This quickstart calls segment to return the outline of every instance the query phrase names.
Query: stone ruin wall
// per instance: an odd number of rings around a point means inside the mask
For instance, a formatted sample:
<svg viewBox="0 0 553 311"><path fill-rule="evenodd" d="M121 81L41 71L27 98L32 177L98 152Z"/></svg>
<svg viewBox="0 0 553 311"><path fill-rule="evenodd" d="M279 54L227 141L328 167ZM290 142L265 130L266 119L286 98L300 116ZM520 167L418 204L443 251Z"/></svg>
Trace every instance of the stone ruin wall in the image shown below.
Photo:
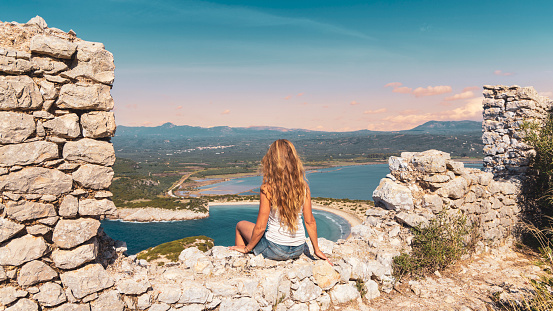
<svg viewBox="0 0 553 311"><path fill-rule="evenodd" d="M532 87L506 86L484 86L483 115L484 119L483 123L484 163L485 170L497 176L520 176L527 173L531 158L535 155L535 151L523 141L524 133L520 126L524 123L534 123L541 127L547 119L553 106L553 100L540 95Z"/></svg>
<svg viewBox="0 0 553 311"><path fill-rule="evenodd" d="M99 244L100 216L115 211L108 189L113 178L114 150L109 140L115 133L114 104L110 91L114 78L113 55L104 49L104 44L80 40L72 31L67 33L55 28L48 28L43 19L37 17L25 24L0 22L0 210L0 283L14 285L0 288L0 309L12 305L6 310L37 310L37 302L43 309L76 299L83 299L90 291L79 289L71 291L71 298L64 289L68 283L73 285L82 273L97 289L113 285L101 264L93 263L79 269L85 263L97 261L102 249Z"/></svg>
<svg viewBox="0 0 553 311"><path fill-rule="evenodd" d="M115 212L108 189L113 176L114 150L109 141L115 130L110 91L114 76L113 56L101 44L80 40L73 34L49 27L38 16L25 24L0 22L0 310L112 311L129 310L170 311L177 310L274 310L326 310L347 303L362 309L365 302L393 289L392 258L408 248L412 237L407 227L426 222L444 208L454 212L462 211L474 221L480 221L484 239L492 245L507 238L516 221L518 185L517 179L501 180L498 175L464 167L462 163L451 160L448 154L437 151L406 153L389 159L391 174L382 180L374 195L375 202L382 207L369 210L363 224L352 228L352 238L334 243L321 238L318 243L336 266L302 255L299 260L279 262L240 253L218 246L207 252L192 248L182 251L178 262L160 266L122 254L123 248L104 234L100 226L99 217ZM363 300L356 288L356 280L363 280L366 294ZM495 98L512 89L493 87Z"/></svg>
<svg viewBox="0 0 553 311"><path fill-rule="evenodd" d="M436 214L445 211L452 214L465 215L470 222L475 224L486 245L496 246L505 242L512 242L513 235L517 230L523 197L523 185L529 173L529 164L536 151L523 141L524 132L521 127L525 122L543 125L551 112L553 101L538 94L532 87L506 86L484 86L483 114L484 172L477 169L464 168L464 164L451 160L449 154L434 150L419 153L405 152L399 157L389 157L390 174L382 181L372 196L376 205L399 213L398 215L411 221L412 225L426 222Z"/></svg>

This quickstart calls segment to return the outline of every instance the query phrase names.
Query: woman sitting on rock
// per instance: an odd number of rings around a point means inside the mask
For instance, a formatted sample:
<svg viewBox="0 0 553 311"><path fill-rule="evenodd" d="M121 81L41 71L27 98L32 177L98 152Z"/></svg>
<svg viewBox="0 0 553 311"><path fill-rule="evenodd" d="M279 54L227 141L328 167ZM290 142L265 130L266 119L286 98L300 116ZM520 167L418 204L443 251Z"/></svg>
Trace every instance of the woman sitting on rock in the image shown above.
<svg viewBox="0 0 553 311"><path fill-rule="evenodd" d="M316 224L312 211L310 191L305 178L305 172L301 161L292 143L284 138L272 143L262 160L263 172L263 182L260 193L260 205L256 223L241 220L236 226L235 246L229 248L244 253L252 252L256 255L261 254L266 258L274 260L281 260L296 259L308 249L305 239L305 232L301 217L302 213L306 228L313 246L314 254L321 259L328 260L319 248L318 244Z"/></svg>

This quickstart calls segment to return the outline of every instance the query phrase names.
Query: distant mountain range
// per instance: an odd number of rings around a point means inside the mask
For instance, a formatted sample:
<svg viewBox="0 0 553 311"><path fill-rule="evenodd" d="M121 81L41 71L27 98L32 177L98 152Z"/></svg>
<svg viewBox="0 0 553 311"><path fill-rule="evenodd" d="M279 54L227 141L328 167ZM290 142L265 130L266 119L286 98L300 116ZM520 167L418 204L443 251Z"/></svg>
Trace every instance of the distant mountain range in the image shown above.
<svg viewBox="0 0 553 311"><path fill-rule="evenodd" d="M169 123L154 127L141 127L117 126L116 137L140 136L185 137L195 138L220 137L241 137L254 135L257 138L269 138L274 136L303 135L316 137L325 136L341 137L362 136L373 134L425 134L454 135L458 133L477 133L481 132L481 122L465 120L466 121L429 121L410 130L396 131L376 131L364 130L345 132L333 132L315 131L303 129L291 129L279 127L263 126L241 127L236 127L220 126L208 128L184 125L180 126Z"/></svg>
<svg viewBox="0 0 553 311"><path fill-rule="evenodd" d="M450 153L454 156L480 157L482 153L481 123L476 121L431 121L412 129L401 131L377 131L363 130L348 132L327 132L264 126L244 127L231 127L223 126L208 128L183 125L179 126L169 123L154 127L138 127L118 126L116 134L112 141L118 157L132 159L136 161L177 161L186 162L233 163L237 161L259 161L274 140L284 138L293 142L300 153L304 154L307 160L352 159L363 159L386 158L404 151L422 151L430 149L438 149Z"/></svg>

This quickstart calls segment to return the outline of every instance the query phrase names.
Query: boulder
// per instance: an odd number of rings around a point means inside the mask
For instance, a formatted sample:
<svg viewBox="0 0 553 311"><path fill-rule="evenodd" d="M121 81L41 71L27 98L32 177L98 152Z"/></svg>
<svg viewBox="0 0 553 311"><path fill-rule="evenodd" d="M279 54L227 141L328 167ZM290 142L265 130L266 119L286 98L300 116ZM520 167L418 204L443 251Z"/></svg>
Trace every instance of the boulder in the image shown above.
<svg viewBox="0 0 553 311"><path fill-rule="evenodd" d="M5 218L0 218L0 243L5 241L9 239L18 233L22 231L25 227L24 225L13 222Z"/></svg>
<svg viewBox="0 0 553 311"><path fill-rule="evenodd" d="M23 265L21 269L17 278L17 282L21 287L25 287L33 285L42 282L49 281L57 277L58 273L53 269L49 266L43 262L39 260L34 260Z"/></svg>
<svg viewBox="0 0 553 311"><path fill-rule="evenodd" d="M26 194L39 194L43 195L48 194L58 196L62 194L70 192L72 188L72 178L68 175L61 172L55 169L50 169L39 167L29 167L6 175L0 176L0 190L9 191Z"/></svg>
<svg viewBox="0 0 553 311"><path fill-rule="evenodd" d="M26 165L39 164L45 161L51 160L59 158L59 152L57 144L51 142L41 141L36 141L34 142L20 144L8 145L0 147L0 166L9 167L17 165L25 166Z"/></svg>
<svg viewBox="0 0 553 311"><path fill-rule="evenodd" d="M85 199L79 201L79 215L84 216L97 216L109 214L114 214L117 210L114 204L111 200L107 199L95 200L97 199Z"/></svg>
<svg viewBox="0 0 553 311"><path fill-rule="evenodd" d="M86 113L81 116L81 124L83 128L83 136L86 137L91 138L114 137L116 128L114 113L112 112L94 111L92 112Z"/></svg>
<svg viewBox="0 0 553 311"><path fill-rule="evenodd" d="M62 282L65 287L70 290L73 296L79 299L107 288L113 286L114 281L100 264L89 264L79 269L62 273L60 276ZM103 301L102 296L109 292L104 292L98 300ZM100 301L97 305L97 307L104 304ZM104 297L106 301L108 297L110 301L112 296ZM113 299L112 303L116 303L115 299ZM106 310L115 310L117 309L104 309ZM97 309L100 310L105 310L103 309Z"/></svg>
<svg viewBox="0 0 553 311"><path fill-rule="evenodd" d="M95 139L84 138L76 141L67 142L64 146L63 151L63 158L70 161L79 161L108 166L114 165L115 159L115 155L113 145L109 142L93 140Z"/></svg>
<svg viewBox="0 0 553 311"><path fill-rule="evenodd" d="M69 250L57 249L53 251L51 256L54 263L57 268L64 269L73 269L85 263L95 260L98 254L98 241L94 238L88 243L79 246L73 249Z"/></svg>
<svg viewBox="0 0 553 311"><path fill-rule="evenodd" d="M55 57L55 58L70 59L73 55L77 48L77 44L74 43L67 40L52 36L42 35L35 35L31 40L30 44L30 48L31 52L39 54L43 54Z"/></svg>
<svg viewBox="0 0 553 311"><path fill-rule="evenodd" d="M55 118L51 120L44 122L43 125L44 128L49 130L51 134L57 136L65 138L74 138L78 137L81 133L79 121L79 117L74 113L70 113Z"/></svg>
<svg viewBox="0 0 553 311"><path fill-rule="evenodd" d="M2 247L0 249L0 265L4 265L19 266L25 263L43 256L48 250L48 246L42 237L35 237L31 235L25 235L25 236L12 240Z"/></svg>
<svg viewBox="0 0 553 311"><path fill-rule="evenodd" d="M54 230L52 240L55 244L61 248L68 249L79 245L89 240L93 237L97 235L100 224L98 220L90 218L81 218L72 220L68 219L63 219L58 222Z"/></svg>
<svg viewBox="0 0 553 311"><path fill-rule="evenodd" d="M21 200L16 202L10 200L6 205L6 211L8 218L19 221L20 222L54 216L58 216L52 204L47 204L30 201Z"/></svg>
<svg viewBox="0 0 553 311"><path fill-rule="evenodd" d="M331 299L334 304L340 304L349 302L356 299L360 298L360 294L356 288L350 283L346 284L341 284L337 285L330 291L330 295Z"/></svg>
<svg viewBox="0 0 553 311"><path fill-rule="evenodd" d="M72 174L74 180L80 185L85 188L97 190L107 189L111 184L114 174L113 168L98 165L90 164L80 165L79 169Z"/></svg>
<svg viewBox="0 0 553 311"><path fill-rule="evenodd" d="M33 295L33 298L37 300L40 304L42 306L50 307L58 305L67 301L63 288L58 284L50 282L42 285L39 289L39 293Z"/></svg>
<svg viewBox="0 0 553 311"><path fill-rule="evenodd" d="M36 126L32 115L14 112L8 112L0 111L0 144L10 144L21 143L34 133ZM1 102L1 96L0 98L0 104Z"/></svg>
<svg viewBox="0 0 553 311"><path fill-rule="evenodd" d="M414 206L412 192L408 187L401 185L387 178L383 178L380 183L378 187L374 190L373 195L373 199L375 206L379 207L383 207L390 210L412 210Z"/></svg>
<svg viewBox="0 0 553 311"><path fill-rule="evenodd" d="M85 85L65 84L60 90L59 98L56 104L59 108L64 109L87 110L96 110L109 111L113 109L114 105L114 101L110 93L110 87L106 85L100 84Z"/></svg>
<svg viewBox="0 0 553 311"><path fill-rule="evenodd" d="M43 98L37 85L31 78L25 75L19 76L0 76L0 110L9 110L16 109L20 110L39 109L43 102ZM16 62L15 67L19 66ZM18 61L20 65L22 61Z"/></svg>
<svg viewBox="0 0 553 311"><path fill-rule="evenodd" d="M97 299L91 302L91 311L124 311L125 305L119 294L115 290L111 290L102 293Z"/></svg>

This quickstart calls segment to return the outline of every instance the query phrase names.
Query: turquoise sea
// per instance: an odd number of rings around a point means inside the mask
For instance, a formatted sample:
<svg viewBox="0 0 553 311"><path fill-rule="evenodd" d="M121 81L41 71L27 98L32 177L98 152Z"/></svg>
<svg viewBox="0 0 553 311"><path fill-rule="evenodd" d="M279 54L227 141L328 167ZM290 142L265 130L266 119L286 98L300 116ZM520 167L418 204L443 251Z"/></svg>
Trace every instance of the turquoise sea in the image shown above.
<svg viewBox="0 0 553 311"><path fill-rule="evenodd" d="M127 242L128 254L134 254L144 249L166 242L190 236L205 235L214 239L216 245L228 246L234 244L234 232L235 224L241 220L248 220L255 223L257 212L257 206L253 205L210 206L210 217L205 219L168 222L146 223L138 223L102 220L102 226L107 234L113 238ZM372 200L372 193L379 183L381 178L385 177L389 172L387 164L377 164L375 165L366 165L339 167L318 170L310 172L307 175L313 197L342 198ZM321 211L314 211L319 236L334 241L348 236L350 232L349 225L346 220L334 214ZM217 193L258 193L261 180L261 176L255 176L228 181L208 186ZM470 164L464 166L469 167L481 168L481 164Z"/></svg>

